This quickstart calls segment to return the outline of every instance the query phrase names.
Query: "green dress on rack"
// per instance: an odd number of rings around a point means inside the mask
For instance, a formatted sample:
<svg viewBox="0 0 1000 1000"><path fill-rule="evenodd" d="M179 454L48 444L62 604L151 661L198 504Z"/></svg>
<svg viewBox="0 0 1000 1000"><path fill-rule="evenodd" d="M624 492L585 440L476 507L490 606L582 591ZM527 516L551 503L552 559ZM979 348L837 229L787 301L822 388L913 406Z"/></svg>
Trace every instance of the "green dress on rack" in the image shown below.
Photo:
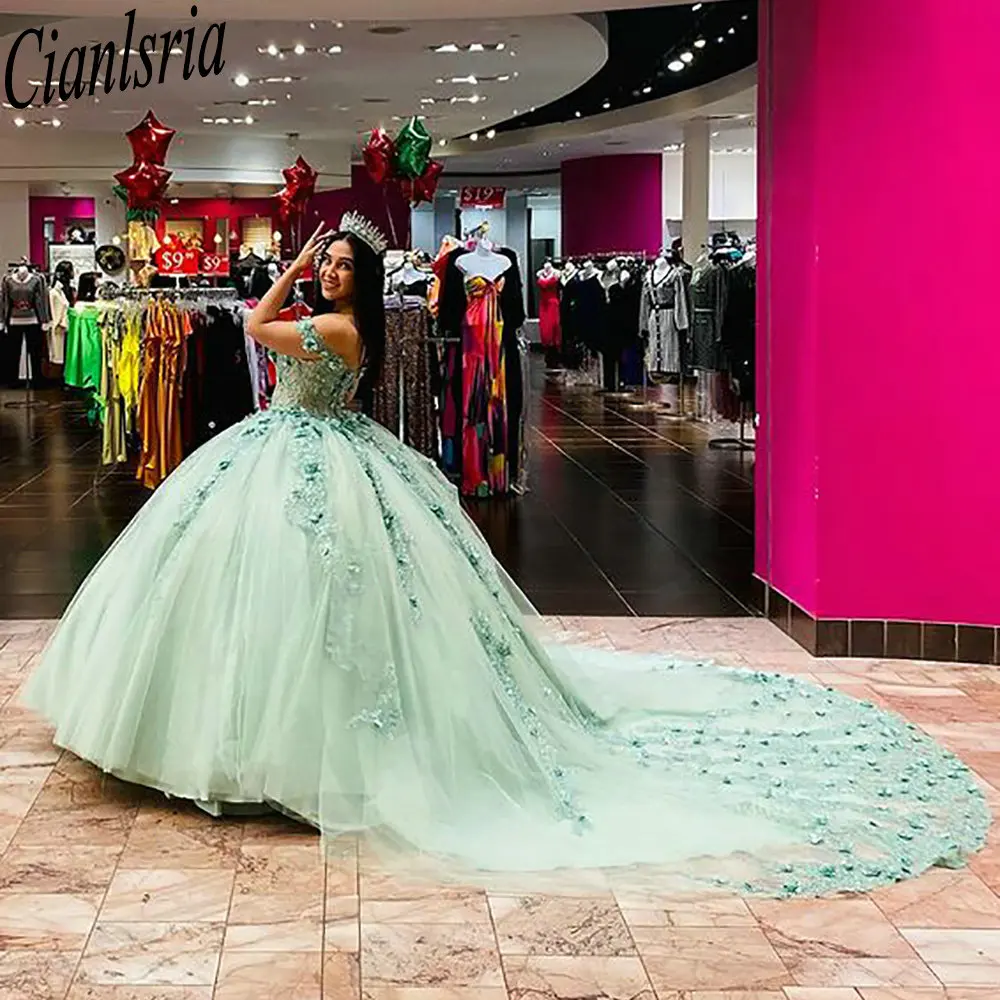
<svg viewBox="0 0 1000 1000"><path fill-rule="evenodd" d="M897 716L794 678L649 656L568 647L546 640L539 617L499 566L438 468L349 406L357 376L319 340L309 319L299 323L304 344L319 360L282 359L274 406L219 435L187 459L155 493L82 585L27 686L23 701L53 722L56 742L111 774L213 807L262 803L313 824L329 837L363 829L389 850L460 878L569 870L654 871L667 880L773 895L815 895L876 887L939 865L959 865L982 845L991 815L971 773L951 754Z"/></svg>

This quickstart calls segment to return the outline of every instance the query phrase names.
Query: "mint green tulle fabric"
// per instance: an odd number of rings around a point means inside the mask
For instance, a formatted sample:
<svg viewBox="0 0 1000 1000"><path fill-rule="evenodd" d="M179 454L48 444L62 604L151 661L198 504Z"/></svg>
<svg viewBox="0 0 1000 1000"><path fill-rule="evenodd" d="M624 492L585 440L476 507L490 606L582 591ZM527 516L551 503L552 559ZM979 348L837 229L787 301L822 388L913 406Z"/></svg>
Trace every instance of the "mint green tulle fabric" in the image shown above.
<svg viewBox="0 0 1000 1000"><path fill-rule="evenodd" d="M56 742L105 771L174 796L216 805L264 803L316 826L326 837L366 830L390 853L466 881L506 873L640 871L677 884L770 895L819 895L874 888L938 865L959 866L983 844L991 814L971 772L955 757L898 716L794 678L650 656L571 648L545 639L539 617L500 566L436 467L348 405L357 375L328 353L307 320L299 328L316 361L283 358L273 407L220 435L191 456L150 499L77 593L24 693L24 702L53 722Z"/></svg>

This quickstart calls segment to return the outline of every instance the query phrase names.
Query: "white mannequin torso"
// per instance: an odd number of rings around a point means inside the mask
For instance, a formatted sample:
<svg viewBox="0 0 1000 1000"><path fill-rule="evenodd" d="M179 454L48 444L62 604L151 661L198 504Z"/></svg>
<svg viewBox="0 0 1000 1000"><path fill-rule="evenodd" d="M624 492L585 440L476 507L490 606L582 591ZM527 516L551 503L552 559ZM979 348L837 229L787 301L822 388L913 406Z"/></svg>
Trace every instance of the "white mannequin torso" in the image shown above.
<svg viewBox="0 0 1000 1000"><path fill-rule="evenodd" d="M496 253L491 242L485 239L481 239L474 250L457 258L456 265L461 272L468 277L481 277L492 282L495 281L511 267L511 262L506 256Z"/></svg>

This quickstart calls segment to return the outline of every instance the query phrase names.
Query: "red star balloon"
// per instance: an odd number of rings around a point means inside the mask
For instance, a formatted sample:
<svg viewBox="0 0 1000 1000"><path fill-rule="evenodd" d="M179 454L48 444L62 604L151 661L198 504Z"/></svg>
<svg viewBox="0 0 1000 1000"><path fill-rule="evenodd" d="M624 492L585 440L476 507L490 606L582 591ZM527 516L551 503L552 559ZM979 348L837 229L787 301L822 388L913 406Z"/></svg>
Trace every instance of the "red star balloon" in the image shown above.
<svg viewBox="0 0 1000 1000"><path fill-rule="evenodd" d="M382 184L392 176L393 164L395 157L395 146L393 141L384 129L378 127L372 131L363 151L364 162L371 178L377 184Z"/></svg>
<svg viewBox="0 0 1000 1000"><path fill-rule="evenodd" d="M176 134L176 130L164 126L150 109L139 124L126 133L133 150L135 161L145 161L157 165L163 166L171 142Z"/></svg>
<svg viewBox="0 0 1000 1000"><path fill-rule="evenodd" d="M413 201L416 206L423 202L433 203L441 175L444 169L444 164L440 161L430 160L422 175L413 182Z"/></svg>
<svg viewBox="0 0 1000 1000"><path fill-rule="evenodd" d="M130 167L114 175L115 179L128 193L128 209L152 209L158 207L166 191L172 172L157 164L144 161L133 163Z"/></svg>

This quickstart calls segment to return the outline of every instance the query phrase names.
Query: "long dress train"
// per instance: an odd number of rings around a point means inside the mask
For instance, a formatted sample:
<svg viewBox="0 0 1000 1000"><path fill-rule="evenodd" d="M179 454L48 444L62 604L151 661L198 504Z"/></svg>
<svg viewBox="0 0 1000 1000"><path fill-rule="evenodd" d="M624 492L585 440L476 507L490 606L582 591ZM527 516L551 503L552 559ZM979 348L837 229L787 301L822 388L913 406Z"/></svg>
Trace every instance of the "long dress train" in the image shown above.
<svg viewBox="0 0 1000 1000"><path fill-rule="evenodd" d="M108 772L182 798L217 803L266 803L316 825L327 836L364 829L403 854L436 859L455 874L650 867L666 877L766 894L820 894L875 887L939 865L959 865L983 843L990 812L970 773L956 758L898 716L790 677L548 644L530 604L502 571L437 467L347 405L357 377L323 347L307 319L299 329L319 361L284 360L272 407L210 440L169 477L98 564L70 605L24 694L25 703L54 722L56 742Z"/></svg>

